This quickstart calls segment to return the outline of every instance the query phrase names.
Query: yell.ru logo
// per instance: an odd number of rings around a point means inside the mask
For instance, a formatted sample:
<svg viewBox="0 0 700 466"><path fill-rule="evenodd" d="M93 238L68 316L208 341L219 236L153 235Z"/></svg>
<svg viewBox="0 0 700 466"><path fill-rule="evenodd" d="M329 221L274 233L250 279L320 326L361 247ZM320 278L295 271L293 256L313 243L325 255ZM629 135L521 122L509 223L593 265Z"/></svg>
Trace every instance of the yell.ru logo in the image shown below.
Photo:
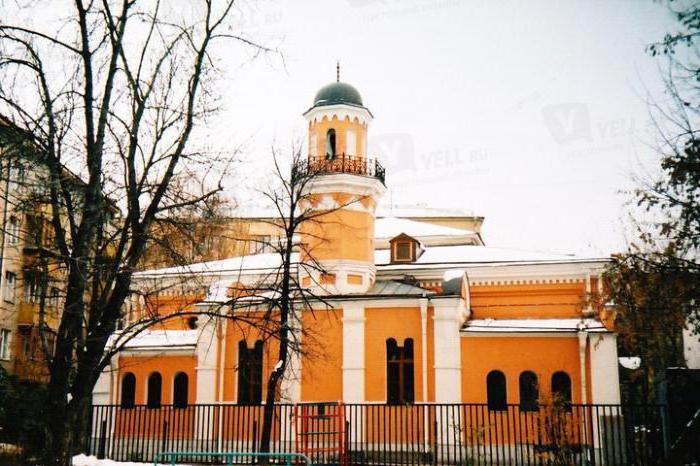
<svg viewBox="0 0 700 466"><path fill-rule="evenodd" d="M560 144L567 144L581 139L585 140L592 141L591 121L588 107L582 103L562 103L542 107L542 114L545 124L554 140Z"/></svg>

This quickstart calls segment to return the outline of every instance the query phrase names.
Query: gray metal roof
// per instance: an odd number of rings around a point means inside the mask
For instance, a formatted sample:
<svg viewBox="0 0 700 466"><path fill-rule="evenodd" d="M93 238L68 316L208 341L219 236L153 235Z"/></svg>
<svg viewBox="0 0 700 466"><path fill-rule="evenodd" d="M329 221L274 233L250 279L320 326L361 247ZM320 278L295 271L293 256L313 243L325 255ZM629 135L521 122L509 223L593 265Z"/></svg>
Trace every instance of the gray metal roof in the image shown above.
<svg viewBox="0 0 700 466"><path fill-rule="evenodd" d="M428 290L409 284L393 280L377 280L374 284L372 288L367 291L366 295L383 296L389 296L393 295L400 296L412 296L435 295L433 291Z"/></svg>

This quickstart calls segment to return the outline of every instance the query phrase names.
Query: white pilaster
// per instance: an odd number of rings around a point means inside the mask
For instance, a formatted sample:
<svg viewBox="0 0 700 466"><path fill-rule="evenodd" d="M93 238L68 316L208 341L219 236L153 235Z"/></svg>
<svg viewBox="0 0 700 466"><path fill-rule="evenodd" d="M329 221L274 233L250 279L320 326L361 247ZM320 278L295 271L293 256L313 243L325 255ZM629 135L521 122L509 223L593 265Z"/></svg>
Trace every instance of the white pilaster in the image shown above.
<svg viewBox="0 0 700 466"><path fill-rule="evenodd" d="M580 385L581 395L581 403L587 403L588 394L587 383L586 356L586 352L588 341L588 333L582 330L578 332L579 352Z"/></svg>
<svg viewBox="0 0 700 466"><path fill-rule="evenodd" d="M590 343L591 379L591 403L602 404L620 404L619 376L616 335L612 333L589 334Z"/></svg>
<svg viewBox="0 0 700 466"><path fill-rule="evenodd" d="M195 351L196 359L196 404L214 404L216 401L217 371L216 358L218 351L218 344L216 328L217 324L214 319L210 319L205 324L201 326ZM209 438L213 438L217 428L220 430L220 425L216 426L212 423L206 410L198 410L195 419L195 429L203 435ZM218 419L222 419L221 415Z"/></svg>
<svg viewBox="0 0 700 466"><path fill-rule="evenodd" d="M422 391L422 402L428 402L428 371L427 356L428 352L427 341L427 328L428 306L428 298L422 298L418 301L420 302L421 326L421 351L422 359L421 357Z"/></svg>
<svg viewBox="0 0 700 466"><path fill-rule="evenodd" d="M343 374L343 402L365 402L365 311L363 302L348 302L343 304L343 364L342 368Z"/></svg>
<svg viewBox="0 0 700 466"><path fill-rule="evenodd" d="M109 364L101 373L93 389L92 396L92 403L96 405L105 404L119 403L117 396L119 382L117 366L118 356L114 356Z"/></svg>
<svg viewBox="0 0 700 466"><path fill-rule="evenodd" d="M196 350L196 355L197 359L196 366L196 402L204 404L213 403L216 401L215 396L217 381L216 374L217 369L216 364L217 346L218 342L216 336L216 322L212 319L202 326L197 343Z"/></svg>
<svg viewBox="0 0 700 466"><path fill-rule="evenodd" d="M434 350L435 372L435 403L460 403L462 398L461 387L461 354L460 329L466 314L464 300L456 298L448 299L435 299L431 301L434 308ZM448 428L437 431L437 442L443 446L442 454L438 456L438 462L454 462L452 445L459 436L459 431L462 424L459 409L453 409L449 406L442 406L436 412L436 422Z"/></svg>
<svg viewBox="0 0 700 466"><path fill-rule="evenodd" d="M299 403L301 400L301 384L302 364L300 351L303 344L302 339L302 330L299 316L291 315L289 322L292 341L296 343L290 349L284 375L282 379L280 387L283 401L291 403Z"/></svg>
<svg viewBox="0 0 700 466"><path fill-rule="evenodd" d="M439 403L461 403L461 356L460 329L463 323L464 309L464 302L460 299L435 299L431 301L434 308L434 350L435 372L435 401Z"/></svg>

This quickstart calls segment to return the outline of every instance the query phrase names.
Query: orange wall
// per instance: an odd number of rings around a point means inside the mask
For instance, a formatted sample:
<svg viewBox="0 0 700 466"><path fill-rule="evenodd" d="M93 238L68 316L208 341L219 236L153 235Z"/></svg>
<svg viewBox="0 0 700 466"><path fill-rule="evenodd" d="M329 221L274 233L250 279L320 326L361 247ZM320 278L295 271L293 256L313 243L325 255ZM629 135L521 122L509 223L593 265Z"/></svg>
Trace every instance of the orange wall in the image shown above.
<svg viewBox="0 0 700 466"><path fill-rule="evenodd" d="M342 336L342 320L343 311L339 309L330 310L319 310L312 312L307 311L302 314L302 324L306 332L302 339L303 351L302 360L301 401L342 401L342 363L343 359Z"/></svg>
<svg viewBox="0 0 700 466"><path fill-rule="evenodd" d="M330 121L326 116L320 121L310 123L309 128L309 143L311 146L312 136L316 134L316 148L309 147L309 152L311 156L325 156L326 134L329 129L333 128L336 132L336 153L339 154L347 153L346 144L346 131L353 130L356 135L356 145L354 154L358 156L364 157L364 141L366 138L367 128L356 117L352 121L347 117L340 121L335 115Z"/></svg>
<svg viewBox="0 0 700 466"><path fill-rule="evenodd" d="M205 297L201 294L189 294L185 295L161 296L154 296L146 298L146 305L137 311L147 316L164 316L177 313L196 311L194 304L200 301ZM190 329L187 325L187 320L192 316L177 316L157 324L154 328L173 330L181 330ZM138 318L136 315L132 317Z"/></svg>
<svg viewBox="0 0 700 466"><path fill-rule="evenodd" d="M172 404L173 386L173 379L178 372L185 372L188 376L188 403L195 403L196 397L196 357L192 355L171 355L155 354L151 356L121 356L119 360L119 380L117 386L117 402L121 401L121 382L125 373L130 372L134 374L136 378L135 404L146 404L146 386L149 375L154 372L160 372L162 379L162 389L161 400L162 404Z"/></svg>
<svg viewBox="0 0 700 466"><path fill-rule="evenodd" d="M585 292L585 285L582 281L578 283L532 284L516 285L479 285L471 286L471 304L473 311L472 319L495 318L521 318L525 317L546 318L560 318L579 317L584 306Z"/></svg>
<svg viewBox="0 0 700 466"><path fill-rule="evenodd" d="M365 311L366 320L365 335L365 395L367 401L385 401L387 396L386 389L386 342L387 338L393 338L402 346L405 338L413 338L414 344L414 385L416 401L423 401L422 380L422 353L424 346L421 340L421 325L420 308L370 308ZM428 348L428 366L432 366L432 344ZM428 333L432 335L432 315L428 315ZM431 369L428 374L429 380L434 378ZM431 388L433 384L429 384L429 394Z"/></svg>
<svg viewBox="0 0 700 466"><path fill-rule="evenodd" d="M499 370L505 374L507 386L507 398L509 403L519 403L519 377L522 371L531 370L537 374L540 387L540 396L544 399L550 391L552 373L559 371L566 371L572 380L573 402L580 402L580 372L578 339L575 335L571 337L512 337L508 336L468 337L461 337L462 383L462 396L463 402L483 403L487 402L486 380L487 374L492 370Z"/></svg>
<svg viewBox="0 0 700 466"><path fill-rule="evenodd" d="M354 211L342 209L318 217L313 221L307 221L302 226L302 233L310 255L316 260L333 259L342 259L372 262L374 251L374 216L368 212ZM341 204L352 202L353 198L349 197L345 200L340 199Z"/></svg>

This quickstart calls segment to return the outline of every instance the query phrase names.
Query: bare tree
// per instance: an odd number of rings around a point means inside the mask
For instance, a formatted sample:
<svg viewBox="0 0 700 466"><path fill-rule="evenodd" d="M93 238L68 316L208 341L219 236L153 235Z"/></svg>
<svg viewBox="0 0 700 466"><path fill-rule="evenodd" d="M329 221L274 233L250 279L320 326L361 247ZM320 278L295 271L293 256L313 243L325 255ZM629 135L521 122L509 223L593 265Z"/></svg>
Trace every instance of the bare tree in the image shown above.
<svg viewBox="0 0 700 466"><path fill-rule="evenodd" d="M280 155L273 149L274 171L273 178L276 185L260 193L269 203L276 214L276 219L267 220L280 234L264 246L278 256L278 266L262 276L253 284L245 286L241 293L235 296L226 304L233 307L233 316L246 316L246 322L259 332L279 343L273 366L268 376L264 397L264 410L259 451L269 452L276 403L279 399L280 384L284 377L293 377L299 374L290 373L290 362L293 357L323 358L322 350L313 350L320 337L302 325L302 312L313 313L318 310L333 311L332 292L317 278L329 272L316 258L315 251L332 240L323 233L324 228L337 221L332 214L363 200L363 195L350 196L333 206L318 207L318 195L314 193L314 185L325 173L334 171L331 163L315 163L301 156L300 150L295 149L291 158L291 167L282 164ZM303 277L309 277L305 283Z"/></svg>
<svg viewBox="0 0 700 466"><path fill-rule="evenodd" d="M104 350L122 315L123 305L130 292L132 276L142 256L156 218L176 217L181 210L203 203L220 189L219 176L228 170L226 157L217 157L204 147L195 147L196 133L202 122L216 111L217 43L229 39L257 53L272 51L234 32L231 22L234 0L206 0L191 4L133 0L85 2L78 0L55 11L54 2L32 3L17 14L59 11L67 17L47 21L44 27L33 27L28 19L0 23L0 114L28 140L46 171L45 190L48 221L51 227L56 259L65 271L63 303L53 355L47 351L48 385L46 462L52 464L69 465L71 453L84 441L90 396L97 379L113 352ZM202 178L207 172L207 184L191 182Z"/></svg>

